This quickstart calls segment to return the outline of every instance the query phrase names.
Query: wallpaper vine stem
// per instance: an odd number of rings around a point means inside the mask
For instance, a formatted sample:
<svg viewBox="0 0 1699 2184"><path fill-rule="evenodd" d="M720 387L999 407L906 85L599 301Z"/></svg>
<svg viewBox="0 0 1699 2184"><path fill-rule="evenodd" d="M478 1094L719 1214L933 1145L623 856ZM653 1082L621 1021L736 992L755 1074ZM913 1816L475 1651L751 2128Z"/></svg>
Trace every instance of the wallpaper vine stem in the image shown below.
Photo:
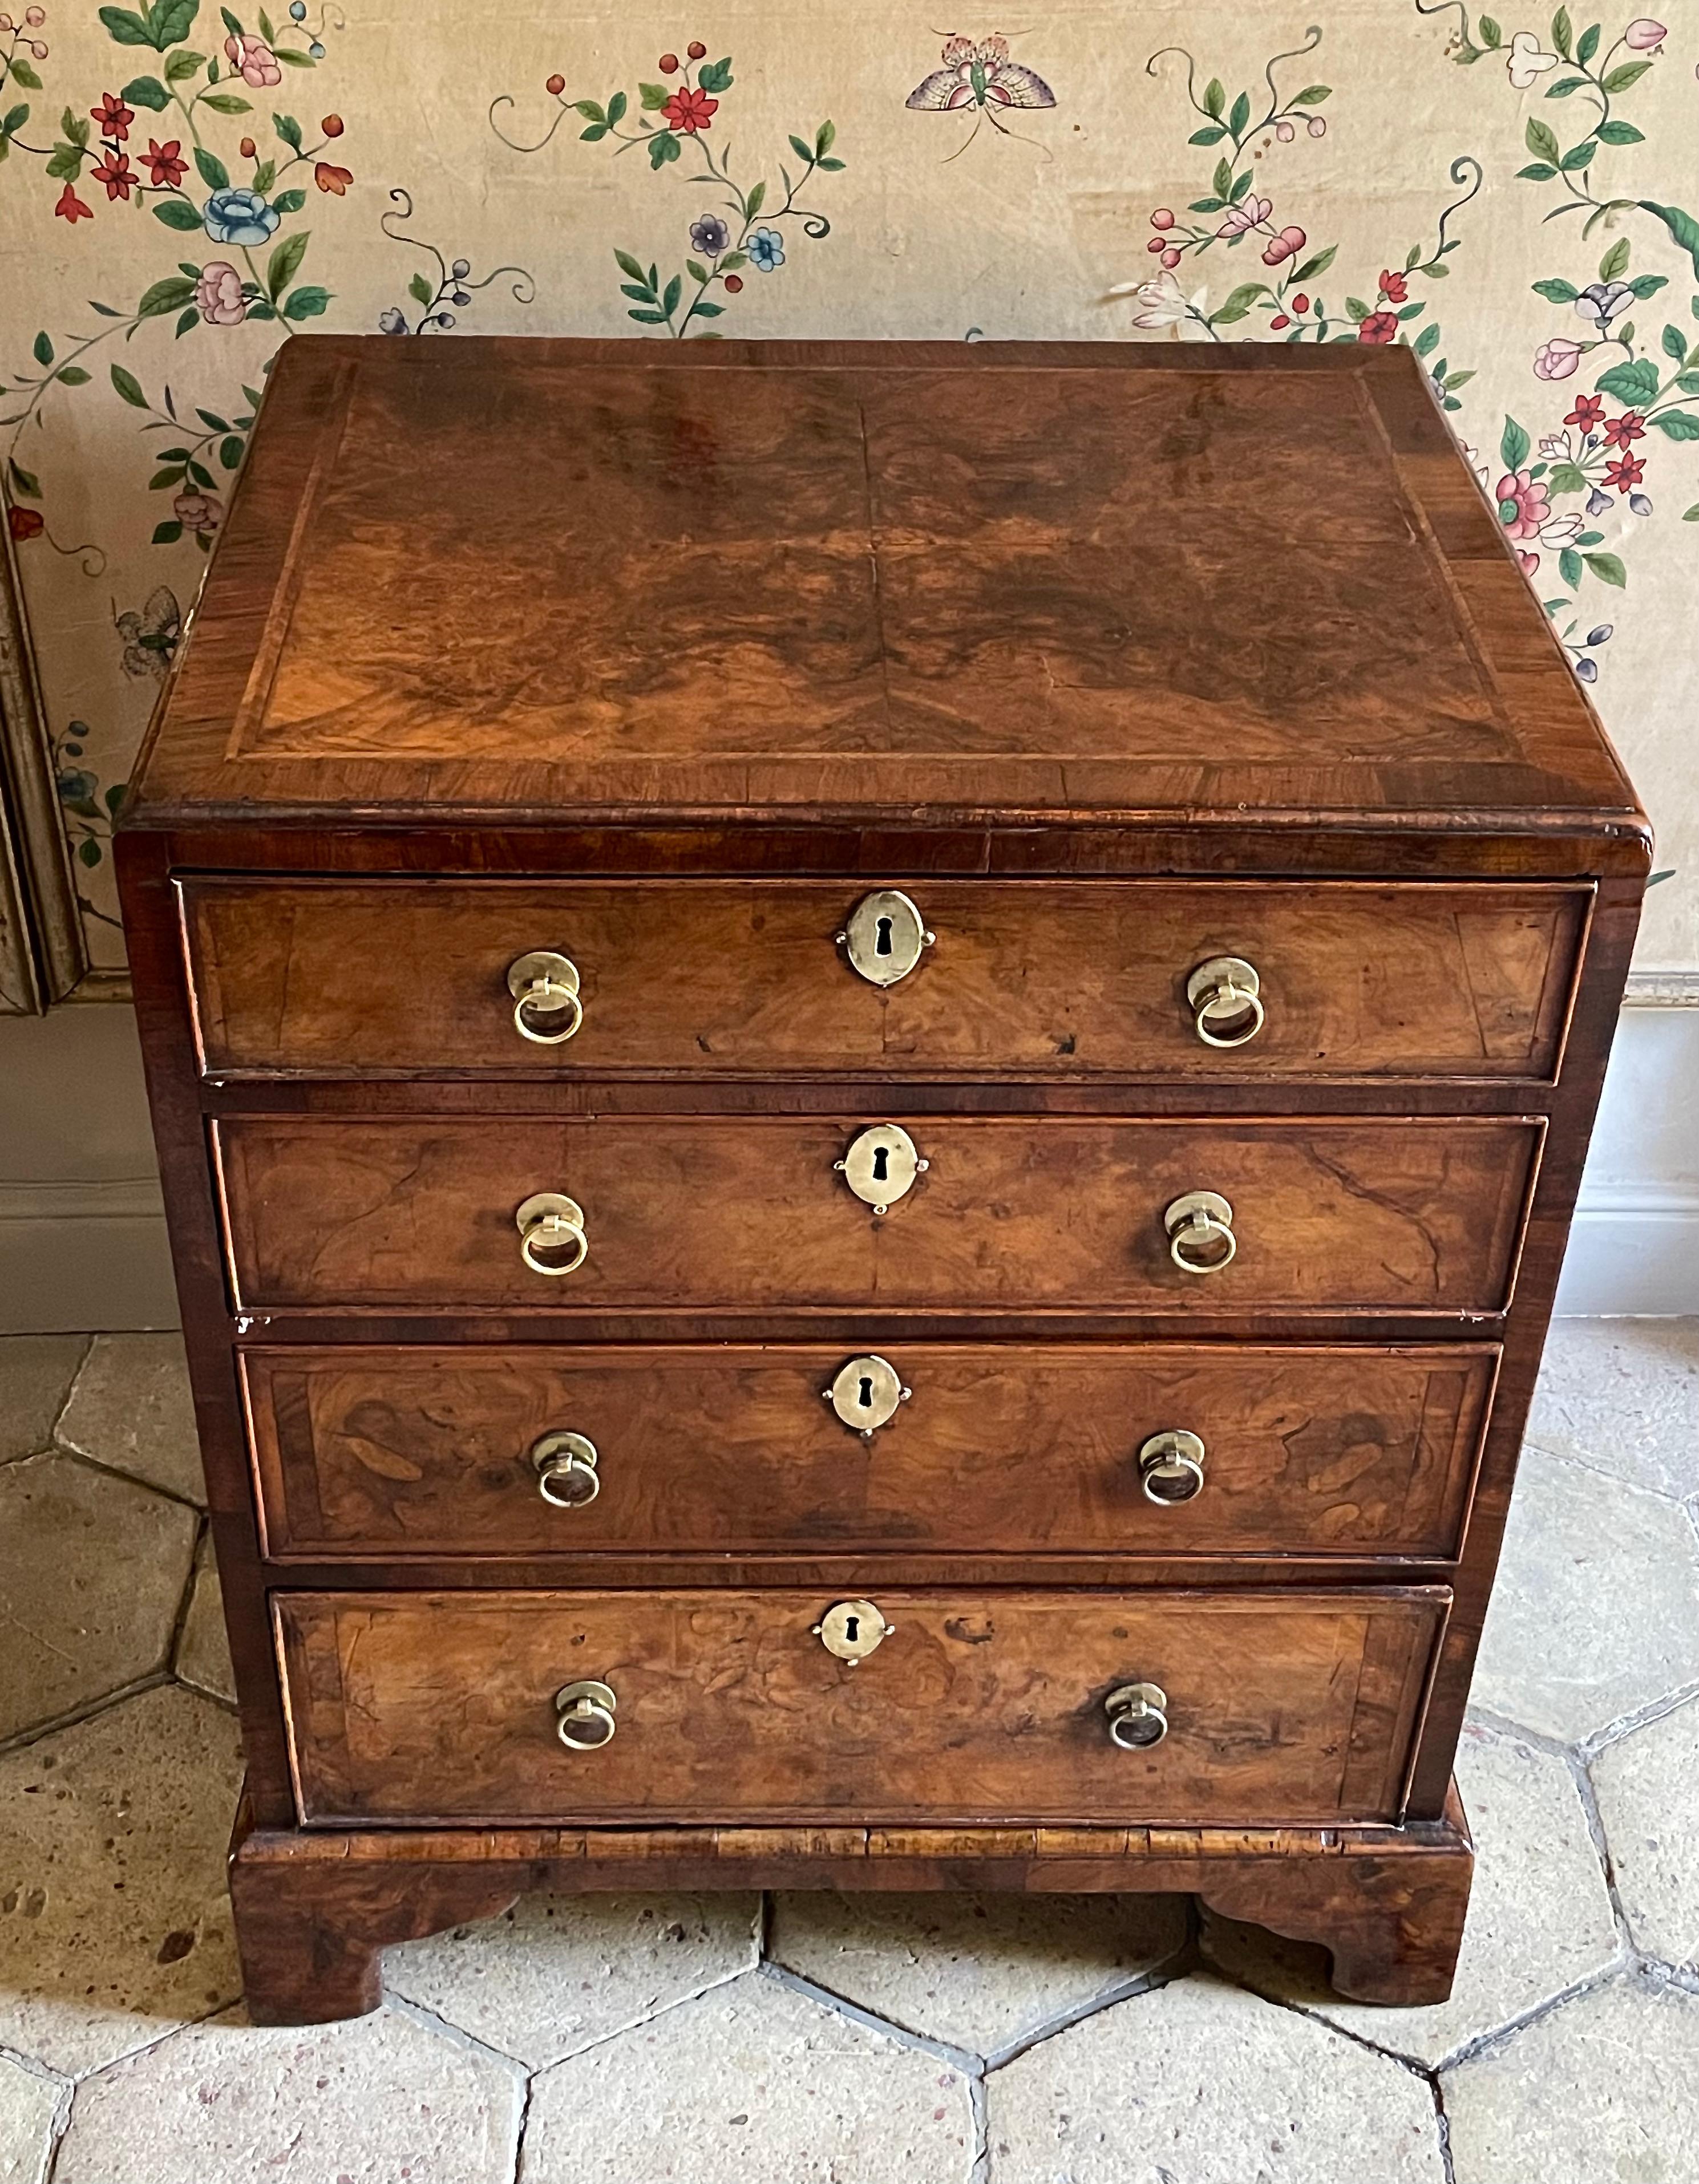
<svg viewBox="0 0 1699 2184"><path fill-rule="evenodd" d="M811 334L1404 343L1419 358L1537 596L1648 796L1665 845L1640 961L1664 984L1699 967L1690 724L1699 688L1691 607L1699 568L1699 239L1689 151L1699 118L1694 26L1568 8L1501 19L1460 0L1311 0L1317 21L1274 6L1053 4L933 31L888 0L621 10L534 4L469 19L438 0L380 15L354 0L14 3L0 14L0 447L8 543L35 648L32 692L92 963L121 964L107 846L131 756L226 508L277 343L319 326L414 339L480 328L685 339Z"/></svg>

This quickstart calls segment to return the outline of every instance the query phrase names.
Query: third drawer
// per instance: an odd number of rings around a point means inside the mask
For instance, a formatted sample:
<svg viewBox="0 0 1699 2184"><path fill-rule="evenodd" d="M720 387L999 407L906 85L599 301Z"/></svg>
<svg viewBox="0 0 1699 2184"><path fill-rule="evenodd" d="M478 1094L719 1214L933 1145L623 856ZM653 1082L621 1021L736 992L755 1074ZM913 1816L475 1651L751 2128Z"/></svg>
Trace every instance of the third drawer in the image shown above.
<svg viewBox="0 0 1699 2184"><path fill-rule="evenodd" d="M1456 1555L1497 1366L1495 1346L893 1344L872 1351L819 1344L250 1349L242 1360L269 1555L282 1561L573 1556L615 1553L809 1554L875 1552L1451 1559Z"/></svg>

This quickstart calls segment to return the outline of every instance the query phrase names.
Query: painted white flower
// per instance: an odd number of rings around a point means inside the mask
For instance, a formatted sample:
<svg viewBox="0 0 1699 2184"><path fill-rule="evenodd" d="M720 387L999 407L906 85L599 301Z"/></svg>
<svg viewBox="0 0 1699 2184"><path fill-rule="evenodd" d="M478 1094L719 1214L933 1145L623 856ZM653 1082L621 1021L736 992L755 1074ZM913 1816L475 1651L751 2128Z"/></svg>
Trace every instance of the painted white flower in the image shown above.
<svg viewBox="0 0 1699 2184"><path fill-rule="evenodd" d="M1539 443L1539 453L1541 458L1550 462L1573 460L1573 454L1569 432L1566 429L1561 429L1543 437Z"/></svg>
<svg viewBox="0 0 1699 2184"><path fill-rule="evenodd" d="M1195 298L1188 301L1171 273L1165 271L1154 278L1115 285L1106 292L1105 300L1132 298L1135 303L1132 324L1144 330L1160 329L1179 323L1205 292L1200 289Z"/></svg>
<svg viewBox="0 0 1699 2184"><path fill-rule="evenodd" d="M1534 34L1525 31L1516 33L1512 40L1506 63L1510 82L1517 90L1529 89L1540 76L1555 68L1558 64L1559 55L1541 48Z"/></svg>
<svg viewBox="0 0 1699 2184"><path fill-rule="evenodd" d="M1552 550L1559 549L1572 543L1583 527L1583 518L1578 514L1573 513L1552 518L1540 526L1538 534L1541 546Z"/></svg>

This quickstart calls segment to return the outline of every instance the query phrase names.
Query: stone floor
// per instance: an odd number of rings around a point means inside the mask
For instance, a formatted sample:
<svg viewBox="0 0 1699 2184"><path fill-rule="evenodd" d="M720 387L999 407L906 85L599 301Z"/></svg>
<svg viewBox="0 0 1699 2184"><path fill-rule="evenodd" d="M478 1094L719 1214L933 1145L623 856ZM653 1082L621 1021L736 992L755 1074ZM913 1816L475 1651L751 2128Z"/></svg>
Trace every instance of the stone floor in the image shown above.
<svg viewBox="0 0 1699 2184"><path fill-rule="evenodd" d="M1456 1993L1439 2008L1379 2011L1332 1998L1310 1953L1160 1899L530 1897L502 1919L388 1953L384 2008L355 2023L300 2031L254 2031L243 2021L220 1865L239 1762L178 1346L168 1336L0 1340L0 2184L1695 2184L1699 2153L1699 1322L1575 1323L1558 1328L1535 1411L1460 1770L1480 1862Z"/></svg>

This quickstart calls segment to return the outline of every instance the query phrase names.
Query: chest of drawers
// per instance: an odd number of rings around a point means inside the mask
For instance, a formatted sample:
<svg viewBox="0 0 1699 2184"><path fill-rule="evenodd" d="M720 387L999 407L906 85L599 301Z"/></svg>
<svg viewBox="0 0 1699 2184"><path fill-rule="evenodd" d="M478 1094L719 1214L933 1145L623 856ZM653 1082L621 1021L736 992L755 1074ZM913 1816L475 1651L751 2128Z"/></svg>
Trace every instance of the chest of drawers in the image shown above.
<svg viewBox="0 0 1699 2184"><path fill-rule="evenodd" d="M199 607L155 721L116 846L250 1771L230 1869L252 2013L293 2023L372 2007L383 1944L489 1913L534 1885L1176 1890L1327 1947L1344 1992L1416 2003L1449 1990L1472 1862L1450 1772L1530 1393L1648 867L1646 824L1406 350L391 342L323 337L286 345Z"/></svg>

